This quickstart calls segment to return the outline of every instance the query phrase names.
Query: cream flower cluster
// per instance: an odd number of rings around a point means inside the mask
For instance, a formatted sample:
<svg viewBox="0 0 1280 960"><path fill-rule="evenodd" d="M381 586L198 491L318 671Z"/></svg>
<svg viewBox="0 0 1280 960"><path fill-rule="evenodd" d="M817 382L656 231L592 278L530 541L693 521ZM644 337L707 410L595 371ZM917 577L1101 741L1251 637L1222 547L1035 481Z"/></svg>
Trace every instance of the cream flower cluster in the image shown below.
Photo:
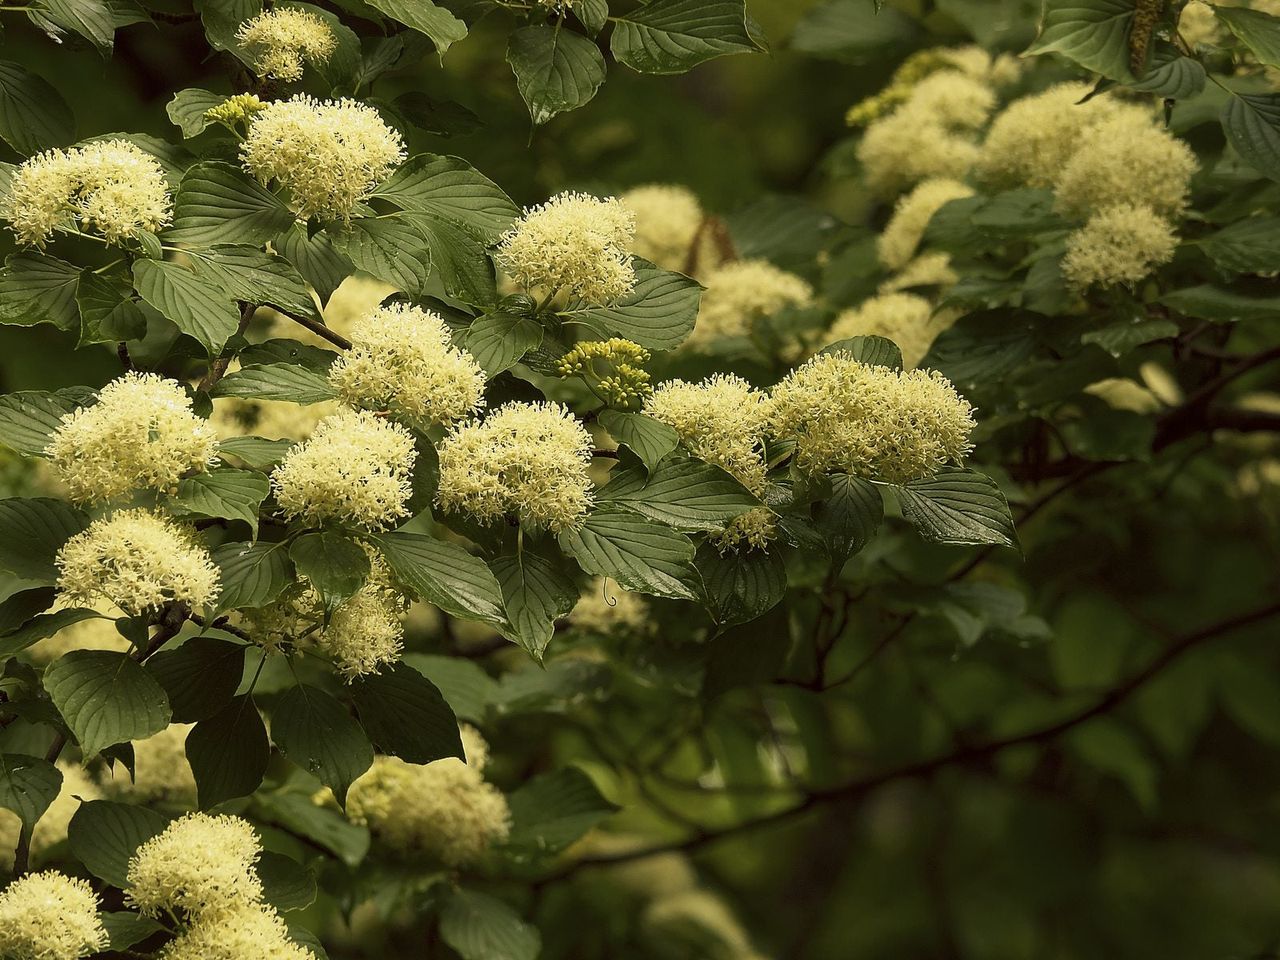
<svg viewBox="0 0 1280 960"><path fill-rule="evenodd" d="M757 495L764 491L766 467L763 457L764 436L769 420L768 397L735 374L716 374L698 384L674 380L659 385L644 407L648 415L674 429L685 448L696 457L720 467Z"/></svg>
<svg viewBox="0 0 1280 960"><path fill-rule="evenodd" d="M194 725L174 723L151 737L134 742L134 771L132 779L119 765L112 779L104 784L106 792L113 796L143 803L154 803L176 807L190 807L196 805L197 789L193 773L186 756L185 740Z"/></svg>
<svg viewBox="0 0 1280 960"><path fill-rule="evenodd" d="M84 879L68 877L54 870L19 877L0 893L0 955L10 960L78 960L105 950L108 944L108 935L98 914L99 901L90 884Z"/></svg>
<svg viewBox="0 0 1280 960"><path fill-rule="evenodd" d="M578 526L592 502L592 485L587 472L592 452L591 437L576 417L561 404L512 402L501 406L482 421L459 426L438 445L440 471L438 505L449 512L464 511L485 524L512 513L523 525L559 531Z"/></svg>
<svg viewBox="0 0 1280 960"><path fill-rule="evenodd" d="M353 346L342 354L329 369L329 381L341 398L352 405L378 410L390 408L424 424L449 424L477 413L483 407L484 373L470 354L451 345L449 330L440 315L406 303L395 303L376 309L357 322L349 333Z"/></svg>
<svg viewBox="0 0 1280 960"><path fill-rule="evenodd" d="M956 180L944 178L932 178L922 182L898 200L892 217L877 241L878 258L887 269L902 270L913 260L932 216L950 201L970 197L974 192L968 185Z"/></svg>
<svg viewBox="0 0 1280 960"><path fill-rule="evenodd" d="M894 292L871 297L857 307L843 312L837 316L827 336L829 343L860 336L879 336L892 340L902 352L904 364L907 368L915 368L925 356L936 337L954 321L956 313L946 310L936 312L928 300L915 294Z"/></svg>
<svg viewBox="0 0 1280 960"><path fill-rule="evenodd" d="M684 272L704 217L700 202L694 193L684 186L669 184L650 184L634 188L621 195L620 201L635 214L636 229L632 252L667 270Z"/></svg>
<svg viewBox="0 0 1280 960"><path fill-rule="evenodd" d="M1062 262L1062 272L1065 279L1076 288L1085 289L1093 285L1110 286L1120 283L1136 283L1149 275L1156 266L1172 261L1178 242L1173 226L1149 206L1125 203L1107 207L1090 217L1083 227L1068 236L1067 251Z"/></svg>
<svg viewBox="0 0 1280 960"><path fill-rule="evenodd" d="M31 861L38 863L44 859L44 855L66 840L70 822L80 807L82 800L86 802L103 798L103 794L96 782L77 764L59 760L57 767L63 778L58 794L33 827L30 843ZM0 859L7 859L6 866L12 866L12 857L19 837L22 824L18 815L6 809L0 809ZM0 950L0 956L6 955Z"/></svg>
<svg viewBox="0 0 1280 960"><path fill-rule="evenodd" d="M326 63L337 47L337 40L332 30L324 20L312 12L292 7L275 7L241 23L236 33L236 39L244 49L259 76L270 76L286 82L295 81L302 77L305 62L315 65Z"/></svg>
<svg viewBox="0 0 1280 960"><path fill-rule="evenodd" d="M985 50L976 46L954 48L932 48L919 51L906 58L893 74L889 84L877 93L861 101L848 111L845 121L851 126L861 126L880 118L911 97L917 85L934 73L949 71L995 87L1001 87L1017 82L1022 72L1017 60L1008 54L1002 54L994 58Z"/></svg>
<svg viewBox="0 0 1280 960"><path fill-rule="evenodd" d="M355 822L367 825L372 833L393 849L407 855L423 854L451 867L472 864L488 850L506 839L510 830L510 812L504 795L482 778L489 747L475 729L464 726L462 732L467 762L448 757L425 765L408 764L396 758L378 756L370 769L351 786L347 800L347 815Z"/></svg>
<svg viewBox="0 0 1280 960"><path fill-rule="evenodd" d="M916 257L901 270L883 282L879 288L879 293L891 293L907 291L922 287L934 287L947 288L958 282L959 276L952 267L950 256L943 252L934 251L923 253Z"/></svg>
<svg viewBox="0 0 1280 960"><path fill-rule="evenodd" d="M648 604L641 595L624 590L613 580L602 577L595 577L588 583L570 616L570 623L577 629L611 637L620 634L644 636L656 631L656 625L649 616Z"/></svg>
<svg viewBox="0 0 1280 960"><path fill-rule="evenodd" d="M240 817L199 813L189 813L171 823L159 834L140 845L128 862L126 894L129 903L146 916L159 916L167 912L180 912L190 918L219 914L262 903L263 889L255 866L261 853L261 843L252 825Z"/></svg>
<svg viewBox="0 0 1280 960"><path fill-rule="evenodd" d="M193 412L191 399L177 382L149 373L131 371L100 389L97 403L65 415L44 452L74 500L96 503L117 498L139 489L164 490L174 487L184 475L205 470L217 454L217 437L211 425Z"/></svg>
<svg viewBox="0 0 1280 960"><path fill-rule="evenodd" d="M411 475L417 455L412 434L403 426L379 418L370 412L344 409L320 422L308 440L292 447L272 473L271 482L279 506L288 519L301 519L311 525L332 521L351 524L366 530L382 530L408 514L408 503L412 494Z"/></svg>
<svg viewBox="0 0 1280 960"><path fill-rule="evenodd" d="M722 338L749 336L757 319L772 315L785 308L806 306L813 300L813 288L803 279L760 258L730 262L711 272L704 280L705 290L694 330L686 343L702 347Z"/></svg>
<svg viewBox="0 0 1280 960"><path fill-rule="evenodd" d="M157 954L158 960L316 960L315 952L291 939L285 922L273 908L263 905L237 907L229 911L201 916Z"/></svg>
<svg viewBox="0 0 1280 960"><path fill-rule="evenodd" d="M253 116L239 153L246 170L264 184L274 181L287 190L299 218L315 217L328 221L349 219L359 203L406 158L402 136L387 125L373 107L348 99L322 101L300 94L287 100L270 103Z"/></svg>
<svg viewBox="0 0 1280 960"><path fill-rule="evenodd" d="M371 559L371 571L368 579L357 593L341 604L334 612L327 627L319 634L318 645L331 656L338 671L348 679L378 672L381 667L399 660L403 647L404 628L403 620L408 608L408 600L392 587L389 569L381 557L374 555Z"/></svg>
<svg viewBox="0 0 1280 960"><path fill-rule="evenodd" d="M106 600L131 617L159 609L168 601L177 601L198 609L214 602L220 586L220 575L207 550L193 540L185 529L169 519L145 509L120 511L94 521L89 527L69 539L57 553L58 587L67 600L89 606Z"/></svg>
<svg viewBox="0 0 1280 960"><path fill-rule="evenodd" d="M172 201L162 166L153 157L126 140L93 141L80 147L48 151L26 160L14 171L2 212L21 243L42 247L56 229L77 226L98 231L109 243L116 244L142 233L155 233L171 220Z"/></svg>
<svg viewBox="0 0 1280 960"><path fill-rule="evenodd" d="M972 408L937 371L900 371L864 364L842 351L816 356L783 379L772 391L774 436L797 441L797 462L802 469L813 471L835 470L892 483L902 483L934 474L942 465L961 462L971 449L969 438L975 424Z"/></svg>
<svg viewBox="0 0 1280 960"><path fill-rule="evenodd" d="M636 228L634 214L616 198L602 199L582 193L564 192L527 211L501 238L495 254L499 264L507 274L526 290L560 291L591 304L608 305L626 296L635 286L636 276L629 256Z"/></svg>

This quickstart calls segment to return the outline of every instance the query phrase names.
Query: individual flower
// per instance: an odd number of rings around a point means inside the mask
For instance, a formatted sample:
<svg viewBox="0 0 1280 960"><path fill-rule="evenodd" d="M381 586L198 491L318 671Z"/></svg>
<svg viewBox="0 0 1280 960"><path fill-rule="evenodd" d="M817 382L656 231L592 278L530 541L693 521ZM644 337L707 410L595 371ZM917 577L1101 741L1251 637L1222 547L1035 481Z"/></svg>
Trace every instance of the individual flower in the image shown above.
<svg viewBox="0 0 1280 960"><path fill-rule="evenodd" d="M470 354L451 345L449 329L439 315L405 303L396 303L374 310L354 325L349 336L353 345L330 366L328 378L340 398L353 405L377 410L390 408L425 424L449 424L477 413L483 405L485 374Z"/></svg>
<svg viewBox="0 0 1280 960"><path fill-rule="evenodd" d="M47 151L23 162L14 172L3 205L3 214L21 243L42 247L56 229L90 229L99 233L108 243L117 244L143 233L155 233L171 220L172 202L163 168L156 159L127 140L92 141L80 147Z"/></svg>
<svg viewBox="0 0 1280 960"><path fill-rule="evenodd" d="M166 490L175 486L184 475L205 470L217 454L217 437L211 425L193 412L191 399L178 383L155 374L131 371L100 389L97 403L65 415L44 452L74 500L96 503L118 498L139 489Z"/></svg>
<svg viewBox="0 0 1280 960"><path fill-rule="evenodd" d="M346 813L355 822L367 825L373 835L402 855L426 855L449 867L466 866L481 858L487 850L507 839L511 825L509 805L501 792L483 780L482 771L489 749L477 732L462 728L467 762L448 757L425 765L413 765L392 757L377 756L371 768L351 785L347 798Z"/></svg>
<svg viewBox="0 0 1280 960"><path fill-rule="evenodd" d="M261 852L261 843L252 825L240 817L202 813L189 813L171 823L159 834L140 845L127 864L126 902L148 916L157 916L167 912L181 911L190 917L214 916L261 904L264 890L254 868Z"/></svg>
<svg viewBox="0 0 1280 960"><path fill-rule="evenodd" d="M704 217L698 198L686 187L670 184L649 184L631 189L620 197L621 202L635 214L636 229L632 252L667 270L685 272L690 253Z"/></svg>
<svg viewBox="0 0 1280 960"><path fill-rule="evenodd" d="M940 178L933 178L919 183L913 190L898 200L892 217L877 241L877 249L881 263L890 270L901 270L913 259L927 227L934 214L950 201L973 196L973 190L965 184L955 180Z"/></svg>
<svg viewBox="0 0 1280 960"><path fill-rule="evenodd" d="M859 336L879 336L892 340L902 352L904 365L909 368L917 366L927 353L935 338L955 320L955 314L949 311L935 311L931 303L924 298L912 293L886 293L870 298L857 307L843 312L837 316L826 338L831 343Z"/></svg>
<svg viewBox="0 0 1280 960"><path fill-rule="evenodd" d="M109 603L97 602L90 607L103 616L77 621L61 629L56 633L37 642L25 650L25 657L35 664L45 666L74 650L104 650L116 652L128 652L132 646L131 642L122 635L116 627L115 619L120 614L111 611ZM64 601L55 605L55 610L67 608Z"/></svg>
<svg viewBox="0 0 1280 960"><path fill-rule="evenodd" d="M108 935L98 914L99 900L87 880L66 876L56 871L46 871L19 877L0 893L0 955L10 960L78 960L105 950L108 944Z"/></svg>
<svg viewBox="0 0 1280 960"><path fill-rule="evenodd" d="M803 278L781 269L762 259L731 261L705 276L705 289L695 327L687 343L700 347L723 338L749 336L757 320L772 315L786 308L808 306L813 300L813 289Z"/></svg>
<svg viewBox="0 0 1280 960"><path fill-rule="evenodd" d="M766 467L763 457L763 437L769 421L767 396L736 375L716 374L698 384L675 380L660 384L646 404L645 413L674 429L682 444L696 457L720 467L757 495L764 491Z"/></svg>
<svg viewBox="0 0 1280 960"><path fill-rule="evenodd" d="M288 519L300 519L311 525L332 521L350 524L368 530L382 530L409 514L408 502L412 494L410 478L417 455L412 434L401 425L381 419L368 411L343 410L321 421L308 440L292 447L272 473L271 482L278 504Z"/></svg>
<svg viewBox="0 0 1280 960"><path fill-rule="evenodd" d="M112 777L104 786L107 792L113 796L142 803L156 803L168 806L185 807L194 806L197 800L197 788L192 769L187 759L185 741L193 725L174 723L151 737L133 742L134 756L133 777L118 763Z"/></svg>
<svg viewBox="0 0 1280 960"><path fill-rule="evenodd" d="M264 184L274 180L288 191L293 208L301 219L349 220L358 203L387 178L405 157L403 140L372 107L350 99L319 101L301 93L287 100L272 102L253 116L239 153L246 170Z"/></svg>
<svg viewBox="0 0 1280 960"><path fill-rule="evenodd" d="M106 600L131 617L154 611L172 600L196 609L214 602L220 585L219 573L207 550L193 540L184 528L164 517L143 508L116 512L92 522L87 529L69 539L57 553L56 564L59 572L58 585L66 599L77 604L92 605Z"/></svg>
<svg viewBox="0 0 1280 960"><path fill-rule="evenodd" d="M1186 205L1190 181L1197 168L1197 158L1186 143L1153 123L1122 115L1098 124L1081 134L1078 147L1055 181L1056 208L1068 216L1084 217L1121 204L1148 206L1161 216L1174 217L1182 213Z"/></svg>
<svg viewBox="0 0 1280 960"><path fill-rule="evenodd" d="M292 7L276 7L242 22L236 32L236 39L245 51L258 76L270 76L287 83L302 78L304 62L314 65L326 63L337 47L337 40L332 29L322 18L312 12Z"/></svg>
<svg viewBox="0 0 1280 960"><path fill-rule="evenodd" d="M635 286L636 276L629 255L636 228L634 214L616 198L601 199L581 193L565 192L540 205L529 209L501 238L495 255L499 264L522 288L560 291L592 304L607 305L624 298Z"/></svg>
<svg viewBox="0 0 1280 960"><path fill-rule="evenodd" d="M944 465L961 462L971 449L969 437L975 425L972 408L956 391L947 379L935 371L897 371L886 367L863 364L841 350L814 357L782 380L772 391L772 431L778 439L794 439L799 468L813 472L833 470L898 484L931 475Z"/></svg>
<svg viewBox="0 0 1280 960"><path fill-rule="evenodd" d="M86 802L101 799L103 794L95 781L91 779L81 766L64 760L56 763L62 779L58 794L33 827L29 848L32 862L41 863L45 854L66 841L70 822L79 809L82 801ZM6 809L0 809L0 857L9 858L8 865L12 866L12 858L21 828L21 820L16 814ZM6 956L1 950L0 956Z"/></svg>
<svg viewBox="0 0 1280 960"><path fill-rule="evenodd" d="M437 502L446 512L464 511L486 524L510 514L532 528L548 528L557 532L579 525L592 502L592 485L587 472L592 453L591 436L569 410L561 404L513 402L502 405L483 420L459 426L438 446L440 474Z"/></svg>
<svg viewBox="0 0 1280 960"><path fill-rule="evenodd" d="M652 393L651 376L642 366L650 361L650 352L633 342L622 338L612 338L605 341L585 341L577 344L561 357L557 365L557 373L562 377L580 376L597 395L610 405L626 409Z"/></svg>
<svg viewBox="0 0 1280 960"><path fill-rule="evenodd" d="M201 916L157 954L158 960L316 960L314 951L290 939L287 925L273 907L259 904L237 906L229 910Z"/></svg>
<svg viewBox="0 0 1280 960"><path fill-rule="evenodd" d="M1062 262L1062 276L1076 289L1083 290L1095 285L1103 287L1136 283L1150 275L1156 267L1173 259L1178 242L1172 225L1148 206L1125 203L1103 209L1089 218L1085 225L1068 236L1066 253Z"/></svg>
<svg viewBox="0 0 1280 960"><path fill-rule="evenodd" d="M376 556L371 559L371 572L365 584L334 611L327 626L318 634L317 645L330 655L339 673L348 680L379 672L382 666L399 661L403 647L404 627L403 622L408 606L408 600L391 585L390 573L384 560Z"/></svg>

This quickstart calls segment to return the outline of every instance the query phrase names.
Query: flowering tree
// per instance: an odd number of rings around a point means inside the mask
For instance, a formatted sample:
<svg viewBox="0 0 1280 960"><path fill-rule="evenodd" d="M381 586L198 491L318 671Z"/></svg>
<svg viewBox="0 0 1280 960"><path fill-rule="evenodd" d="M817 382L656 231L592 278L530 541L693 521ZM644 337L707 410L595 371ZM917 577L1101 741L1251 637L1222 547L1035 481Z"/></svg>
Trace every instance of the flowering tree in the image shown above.
<svg viewBox="0 0 1280 960"><path fill-rule="evenodd" d="M721 212L687 186L589 170L543 176L523 207L472 162L420 147L473 132L484 117L434 92L454 72L520 107L549 168L542 124L583 123L611 65L635 105L678 81L636 81L767 47L743 0L341 0L331 5L40 0L13 12L15 60L0 61L4 243L0 322L13 328L16 364L58 359L0 399L4 495L0 505L0 828L14 880L0 892L0 955L18 960L384 957L691 957L1008 956L1258 951L1280 932L1247 902L1229 904L1230 941L1130 928L1060 932L1041 888L1006 875L982 852L992 836L1073 838L1052 819L1098 804L1107 840L1131 843L1134 817L1177 831L1158 815L1165 769L1187 773L1215 696L1246 733L1276 741L1274 656L1205 658L1211 640L1261 635L1280 611L1257 531L1273 520L1275 397L1261 392L1275 346L1280 109L1269 71L1280 68L1280 20L1266 3L1047 0L1038 27L1025 2L827 0L783 13L793 60L850 79L849 140L826 145L823 202L773 195ZM121 74L90 84L61 74L112 55L158 88L135 104ZM1065 871L1105 901L1134 861L1101 855ZM908 903L875 934L849 936L844 912L895 894ZM134 132L87 134L124 104ZM900 847L856 850L855 821ZM500 133L469 141L506 169ZM647 179L672 180L679 135Z"/></svg>

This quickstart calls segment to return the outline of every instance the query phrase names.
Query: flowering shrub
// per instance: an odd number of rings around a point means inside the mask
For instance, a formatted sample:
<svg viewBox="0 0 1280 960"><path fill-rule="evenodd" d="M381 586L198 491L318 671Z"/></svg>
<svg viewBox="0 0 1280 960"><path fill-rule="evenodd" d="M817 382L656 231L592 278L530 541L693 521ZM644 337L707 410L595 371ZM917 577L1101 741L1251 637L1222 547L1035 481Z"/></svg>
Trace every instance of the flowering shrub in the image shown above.
<svg viewBox="0 0 1280 960"><path fill-rule="evenodd" d="M1188 757L1216 696L1239 682L1251 692L1228 715L1275 742L1273 658L1176 673L1184 654L1280 615L1256 532L1275 519L1277 398L1261 389L1274 359L1280 163L1280 9L1176 0L1046 0L1038 26L1023 0L769 4L820 131L782 194L722 202L750 155L717 145L708 172L679 176L681 151L708 127L663 99L673 90L723 110L701 79L769 69L756 57L666 80L723 55L763 51L765 31L740 0L375 0L317 5L200 0L194 6L41 0L25 8L14 61L0 61L0 136L10 153L0 183L0 323L15 345L0 406L0 823L14 880L0 892L0 957L60 960L110 954L163 960L421 956L489 960L626 957L1181 955L1168 933L1064 932L1050 915L1061 890L1002 874L986 850L1054 833L1066 798L1107 806L1101 829L1121 831L1146 816L1161 835L1158 753ZM476 133L462 158L432 151L485 119L437 93L457 80L533 124L535 140L514 150L498 129ZM1159 868L1098 855L1070 880L1122 895ZM677 110L657 161L617 151L633 117ZM1227 543L1251 560L1207 598L1186 571L1237 562ZM843 928L879 911L887 890L910 904L859 939ZM79 97L140 131L101 133ZM1238 930L1280 933L1237 896ZM1036 851L1037 871L1081 855L1065 842ZM94 90L75 76L96 49L110 64ZM1263 934L1187 956L1258 950ZM503 50L515 86L494 77L492 49ZM607 80L613 107L583 109Z"/></svg>

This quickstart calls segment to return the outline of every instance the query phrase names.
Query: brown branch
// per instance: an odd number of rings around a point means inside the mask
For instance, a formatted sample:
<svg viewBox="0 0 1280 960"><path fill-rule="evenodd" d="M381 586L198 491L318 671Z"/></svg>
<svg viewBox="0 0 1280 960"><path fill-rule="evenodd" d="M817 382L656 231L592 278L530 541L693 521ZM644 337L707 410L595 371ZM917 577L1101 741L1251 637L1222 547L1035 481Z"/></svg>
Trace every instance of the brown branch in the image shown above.
<svg viewBox="0 0 1280 960"><path fill-rule="evenodd" d="M351 341L321 323L301 315L290 312L276 305L272 305L276 311L298 323L313 333L342 349L350 349L352 345Z"/></svg>
<svg viewBox="0 0 1280 960"><path fill-rule="evenodd" d="M196 389L200 392L207 393L216 385L225 374L234 356L234 351L228 350L213 360L205 376ZM242 302L240 306L241 310L241 317L235 336L242 337L257 309L257 305Z"/></svg>

